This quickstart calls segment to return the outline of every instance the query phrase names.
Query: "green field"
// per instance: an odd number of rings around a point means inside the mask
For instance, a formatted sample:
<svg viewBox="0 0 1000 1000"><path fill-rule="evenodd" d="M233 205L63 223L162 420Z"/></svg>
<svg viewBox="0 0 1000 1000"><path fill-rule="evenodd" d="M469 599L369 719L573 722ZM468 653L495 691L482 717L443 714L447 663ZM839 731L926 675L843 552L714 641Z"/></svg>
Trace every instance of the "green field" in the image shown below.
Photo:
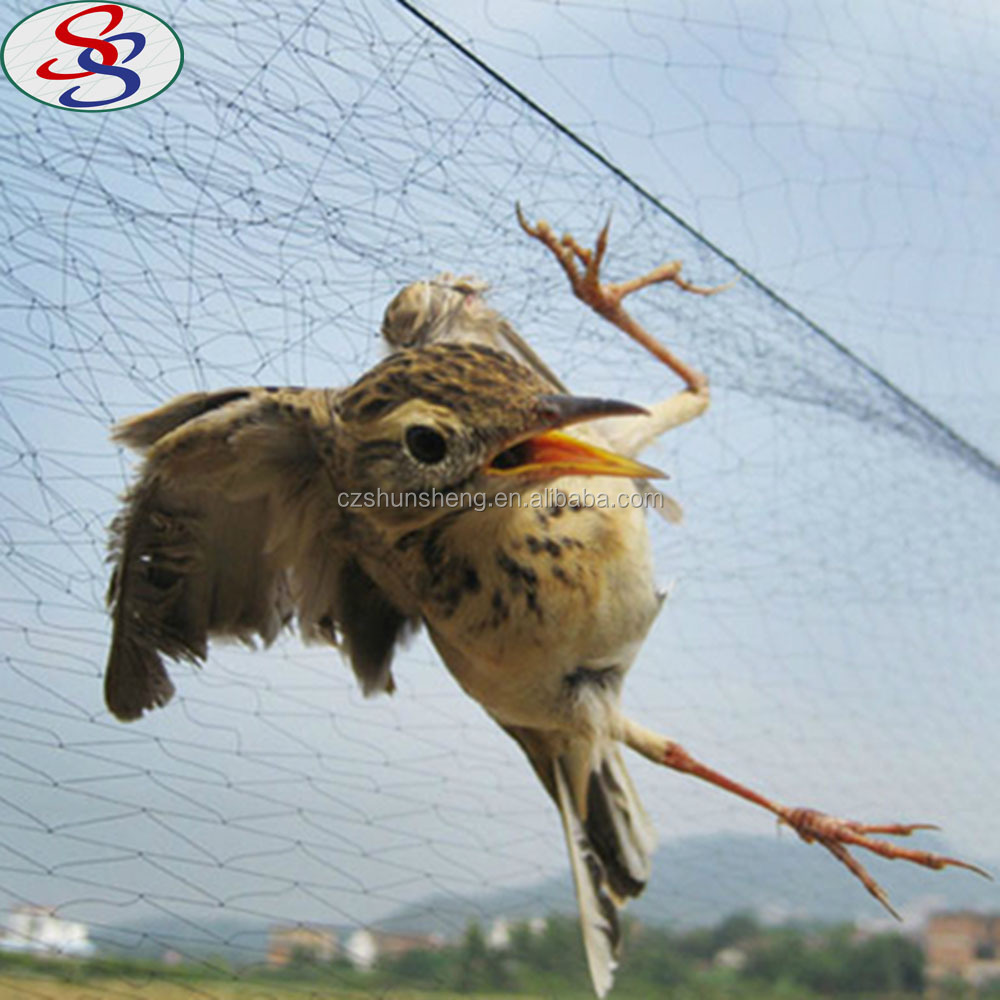
<svg viewBox="0 0 1000 1000"><path fill-rule="evenodd" d="M469 994L417 991L403 988L366 991L347 991L335 988L327 989L317 985L283 985L245 981L222 983L211 981L132 980L119 978L90 980L83 982L38 977L0 975L0 1000L456 1000ZM514 1000L513 996L505 994L476 994L477 1000ZM551 993L545 996L519 993L516 1000L549 1000ZM577 994L572 994L572 1000L577 1000Z"/></svg>
<svg viewBox="0 0 1000 1000"><path fill-rule="evenodd" d="M459 994L417 991L405 989L364 992L324 988L315 984L297 986L243 982L186 981L182 983L163 980L94 979L84 982L25 976L0 976L0 1000L255 1000L374 1000L379 997L394 1000L458 1000ZM499 995L477 994L478 1000L507 1000ZM542 1000L530 995L518 994L518 1000Z"/></svg>

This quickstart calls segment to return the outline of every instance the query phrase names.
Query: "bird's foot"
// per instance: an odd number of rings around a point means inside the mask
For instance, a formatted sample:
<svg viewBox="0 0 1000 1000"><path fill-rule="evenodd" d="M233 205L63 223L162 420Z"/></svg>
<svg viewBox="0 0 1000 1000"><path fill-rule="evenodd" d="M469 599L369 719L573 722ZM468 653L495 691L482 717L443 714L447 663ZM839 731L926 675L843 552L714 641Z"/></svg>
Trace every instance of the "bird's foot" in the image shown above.
<svg viewBox="0 0 1000 1000"><path fill-rule="evenodd" d="M517 205L517 219L525 232L542 243L556 256L567 275L575 295L601 315L613 312L626 296L651 285L669 282L690 293L709 296L732 287L732 282L716 286L699 286L681 276L682 262L678 260L667 262L639 277L621 283L601 283L600 268L607 249L610 220L600 230L593 250L582 246L568 233L558 238L545 219L531 225Z"/></svg>
<svg viewBox="0 0 1000 1000"><path fill-rule="evenodd" d="M807 843L820 843L853 873L871 894L898 920L900 916L891 904L885 891L858 860L849 852L849 846L862 848L890 860L903 860L929 868L939 870L949 866L967 869L988 878L993 878L985 870L973 864L951 857L924 850L905 847L872 835L907 836L918 830L934 830L939 828L931 824L867 824L831 816L813 809L777 807L775 811L781 823L790 827Z"/></svg>
<svg viewBox="0 0 1000 1000"><path fill-rule="evenodd" d="M633 749L654 762L699 779L766 809L777 817L779 822L792 828L805 842L821 844L853 873L873 896L894 916L899 917L882 888L850 852L849 847L858 847L886 858L904 860L932 869L960 867L992 879L991 875L980 867L956 858L901 846L874 835L907 836L918 830L938 829L931 824L867 824L835 817L812 809L787 807L698 761L681 745L626 718L621 738Z"/></svg>
<svg viewBox="0 0 1000 1000"><path fill-rule="evenodd" d="M530 225L518 204L516 217L525 233L540 242L552 252L565 272L575 296L603 317L633 338L679 375L691 389L701 390L708 384L705 376L678 359L628 314L621 304L625 297L647 286L669 282L686 291L702 295L711 295L731 286L702 287L694 284L681 277L682 262L676 261L668 262L640 277L620 283L605 283L600 280L600 270L607 248L610 219L599 232L593 250L583 247L568 233L559 238L544 219Z"/></svg>

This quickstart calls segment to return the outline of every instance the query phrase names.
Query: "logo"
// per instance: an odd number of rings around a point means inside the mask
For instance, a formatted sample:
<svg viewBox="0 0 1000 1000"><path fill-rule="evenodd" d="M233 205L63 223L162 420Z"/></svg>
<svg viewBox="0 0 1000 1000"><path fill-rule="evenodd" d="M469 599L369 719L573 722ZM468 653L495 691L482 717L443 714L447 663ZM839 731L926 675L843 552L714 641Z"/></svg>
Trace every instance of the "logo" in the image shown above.
<svg viewBox="0 0 1000 1000"><path fill-rule="evenodd" d="M183 64L183 48L177 35L162 19L129 4L73 2L55 5L33 13L13 27L0 47L0 63L11 82L27 96L54 107L85 112L103 112L133 106L156 97L174 82Z"/></svg>

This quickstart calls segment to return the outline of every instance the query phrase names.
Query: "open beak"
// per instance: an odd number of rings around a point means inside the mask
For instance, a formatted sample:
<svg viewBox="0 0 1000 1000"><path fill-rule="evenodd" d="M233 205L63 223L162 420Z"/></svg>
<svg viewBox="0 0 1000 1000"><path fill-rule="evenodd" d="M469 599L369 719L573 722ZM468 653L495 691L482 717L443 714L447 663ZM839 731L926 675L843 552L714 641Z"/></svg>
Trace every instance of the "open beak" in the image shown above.
<svg viewBox="0 0 1000 1000"><path fill-rule="evenodd" d="M633 404L597 398L552 395L539 398L538 432L521 436L493 457L485 471L491 475L539 478L555 478L569 475L614 476L645 479L667 477L662 471L573 437L555 428L609 416L644 414L649 411Z"/></svg>

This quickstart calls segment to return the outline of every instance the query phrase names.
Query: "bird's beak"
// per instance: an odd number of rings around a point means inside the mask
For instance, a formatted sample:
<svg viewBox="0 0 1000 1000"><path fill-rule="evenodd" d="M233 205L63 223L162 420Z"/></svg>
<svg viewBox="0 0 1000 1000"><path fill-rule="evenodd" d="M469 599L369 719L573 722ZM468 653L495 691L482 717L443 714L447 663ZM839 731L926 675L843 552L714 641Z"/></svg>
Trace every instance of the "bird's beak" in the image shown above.
<svg viewBox="0 0 1000 1000"><path fill-rule="evenodd" d="M666 477L660 470L563 433L558 428L603 417L641 414L649 412L634 404L599 398L552 395L540 397L536 433L522 434L493 457L485 471L490 475L541 478L555 478L568 475L613 476L645 479Z"/></svg>

